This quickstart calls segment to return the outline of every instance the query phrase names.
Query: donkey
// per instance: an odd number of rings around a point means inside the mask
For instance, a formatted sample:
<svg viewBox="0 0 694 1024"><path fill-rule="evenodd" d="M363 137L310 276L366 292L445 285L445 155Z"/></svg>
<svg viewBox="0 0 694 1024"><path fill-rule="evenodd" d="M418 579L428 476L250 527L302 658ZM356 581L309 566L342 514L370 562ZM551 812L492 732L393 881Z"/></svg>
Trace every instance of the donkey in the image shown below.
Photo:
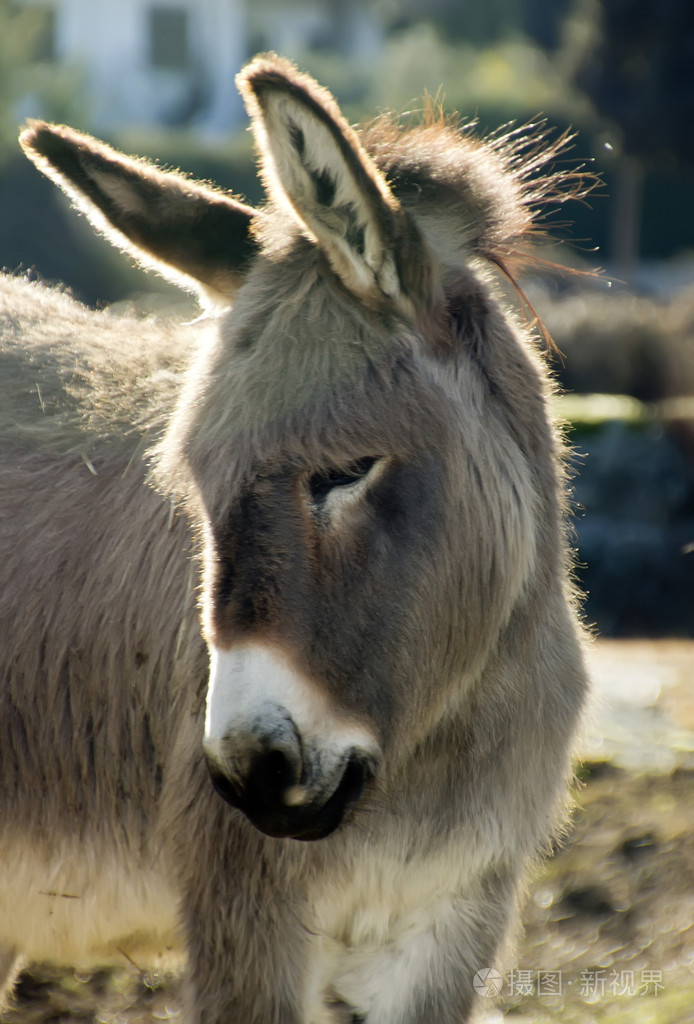
<svg viewBox="0 0 694 1024"><path fill-rule="evenodd" d="M257 210L224 192L127 156L68 128L33 122L20 137L27 156L65 191L98 229L137 260L202 295L208 314L190 325L89 311L63 292L11 277L2 280L2 512L0 626L4 675L0 709L0 945L6 975L19 957L81 962L125 953L133 959L184 946L186 1019L207 1024L461 1023L474 1011L476 973L492 966L506 935L525 868L548 845L565 804L571 749L586 690L579 625L569 575L562 448L548 411L549 376L529 331L507 309L493 276L529 234L546 200L572 189L553 171L540 172L553 147L521 133L481 141L433 113L408 126L383 116L360 132L348 126L331 95L281 58L257 57L237 78L252 121L268 203Z"/></svg>

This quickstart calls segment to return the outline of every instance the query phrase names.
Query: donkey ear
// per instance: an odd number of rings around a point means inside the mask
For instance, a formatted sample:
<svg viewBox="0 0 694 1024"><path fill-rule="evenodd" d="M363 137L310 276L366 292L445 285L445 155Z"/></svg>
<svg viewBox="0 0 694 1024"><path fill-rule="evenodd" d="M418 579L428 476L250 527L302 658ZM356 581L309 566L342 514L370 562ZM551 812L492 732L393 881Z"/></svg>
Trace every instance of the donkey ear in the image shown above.
<svg viewBox="0 0 694 1024"><path fill-rule="evenodd" d="M340 112L332 96L288 62L272 55L254 59L235 79L251 117L266 184L271 197L287 201L303 229L315 239L348 289L366 298L396 297L402 291L396 264L396 244L403 225L403 213L380 172Z"/></svg>
<svg viewBox="0 0 694 1024"><path fill-rule="evenodd" d="M99 231L145 266L153 269L185 288L201 291L214 300L228 300L237 289L256 250L252 229L256 211L224 193L195 182L176 172L165 172L142 160L129 158L95 139L66 127L31 121L20 137L21 147L38 168L62 188Z"/></svg>

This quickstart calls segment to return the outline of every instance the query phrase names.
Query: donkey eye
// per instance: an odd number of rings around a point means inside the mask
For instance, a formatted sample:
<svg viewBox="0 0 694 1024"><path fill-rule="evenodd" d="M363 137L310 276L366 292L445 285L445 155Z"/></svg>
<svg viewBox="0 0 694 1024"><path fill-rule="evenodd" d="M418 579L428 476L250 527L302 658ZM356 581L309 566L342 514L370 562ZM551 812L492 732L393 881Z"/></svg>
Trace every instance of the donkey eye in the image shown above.
<svg viewBox="0 0 694 1024"><path fill-rule="evenodd" d="M322 502L333 488L347 487L357 482L366 476L376 462L375 457L364 457L344 468L329 468L313 474L309 481L309 487L313 501L317 503Z"/></svg>

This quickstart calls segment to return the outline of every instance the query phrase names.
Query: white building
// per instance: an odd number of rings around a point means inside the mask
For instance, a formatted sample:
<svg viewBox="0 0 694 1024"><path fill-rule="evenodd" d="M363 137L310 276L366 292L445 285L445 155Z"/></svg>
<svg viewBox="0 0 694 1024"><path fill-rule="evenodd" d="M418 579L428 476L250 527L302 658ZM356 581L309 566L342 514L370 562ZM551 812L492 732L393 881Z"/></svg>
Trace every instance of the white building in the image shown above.
<svg viewBox="0 0 694 1024"><path fill-rule="evenodd" d="M50 4L37 0L20 0L26 6L38 6L46 17L41 57L80 68L86 84L92 128L106 131L119 125L180 124L191 122L210 132L221 132L238 123L242 115L240 103L233 76L246 58L246 0L55 0Z"/></svg>
<svg viewBox="0 0 694 1024"><path fill-rule="evenodd" d="M365 58L374 57L382 42L383 31L369 0L155 0L21 0L21 5L38 7L46 18L40 57L80 69L87 91L90 129L106 132L122 125L190 125L207 134L223 134L243 121L242 104L233 82L236 72L255 49L273 49L293 57L315 45L332 45L346 53L358 53ZM22 114L41 114L38 110L27 109Z"/></svg>

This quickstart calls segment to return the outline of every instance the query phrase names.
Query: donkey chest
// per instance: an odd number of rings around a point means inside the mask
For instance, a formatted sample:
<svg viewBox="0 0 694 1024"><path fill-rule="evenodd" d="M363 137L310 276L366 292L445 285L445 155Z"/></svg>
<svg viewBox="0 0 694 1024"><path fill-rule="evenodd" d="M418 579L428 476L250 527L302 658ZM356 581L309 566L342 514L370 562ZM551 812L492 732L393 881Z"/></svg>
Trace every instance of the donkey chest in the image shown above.
<svg viewBox="0 0 694 1024"><path fill-rule="evenodd" d="M421 922L426 913L459 889L465 878L466 872L457 850L450 848L433 857L409 860L386 854L367 856L356 862L340 881L327 885L313 906L318 932L330 941L344 948L373 947L389 942L411 927L413 922Z"/></svg>
<svg viewBox="0 0 694 1024"><path fill-rule="evenodd" d="M424 970L437 926L448 919L456 900L470 885L476 873L475 866L458 844L451 842L427 856L406 857L393 852L375 851L356 860L339 880L330 880L316 899L313 908L313 929L318 936L313 965L311 1003L315 1008L309 1019L315 1024L334 1019L325 1010L326 1000L341 1000L363 1011L372 1006L378 990L378 1001L398 1002L404 995L404 989L417 983L418 970Z"/></svg>

